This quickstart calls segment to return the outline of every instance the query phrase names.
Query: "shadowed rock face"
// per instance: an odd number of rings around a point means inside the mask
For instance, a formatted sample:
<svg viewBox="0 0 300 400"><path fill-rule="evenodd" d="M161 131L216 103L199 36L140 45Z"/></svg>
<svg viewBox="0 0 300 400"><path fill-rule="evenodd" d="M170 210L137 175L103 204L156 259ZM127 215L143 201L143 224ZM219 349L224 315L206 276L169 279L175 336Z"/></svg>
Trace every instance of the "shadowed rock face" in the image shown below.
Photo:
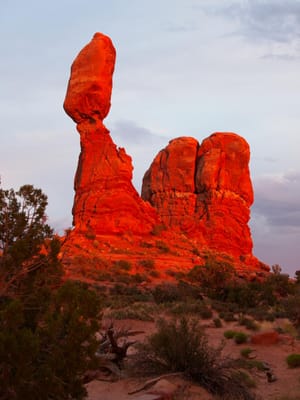
<svg viewBox="0 0 300 400"><path fill-rule="evenodd" d="M115 50L110 39L102 34L96 33L90 43L81 50L71 67L71 75L64 104L64 108L67 113L77 124L77 129L80 135L81 150L75 180L75 196L73 208L73 224L78 232L91 232L95 234L132 232L140 234L151 231L157 219L155 210L147 203L142 200L131 183L133 169L131 159L126 153L124 149L116 147L102 121L109 112L112 87L112 77L115 61Z"/></svg>
<svg viewBox="0 0 300 400"><path fill-rule="evenodd" d="M250 216L249 208L253 201L253 193L248 164L249 164L250 152L247 142L241 137L233 133L215 133L203 141L201 145L193 138L183 137L170 141L169 145L158 154L143 179L142 198L150 202L156 209L164 224L178 230L182 231L204 243L210 248L229 253L235 256L249 256L252 251L252 241L248 223Z"/></svg>

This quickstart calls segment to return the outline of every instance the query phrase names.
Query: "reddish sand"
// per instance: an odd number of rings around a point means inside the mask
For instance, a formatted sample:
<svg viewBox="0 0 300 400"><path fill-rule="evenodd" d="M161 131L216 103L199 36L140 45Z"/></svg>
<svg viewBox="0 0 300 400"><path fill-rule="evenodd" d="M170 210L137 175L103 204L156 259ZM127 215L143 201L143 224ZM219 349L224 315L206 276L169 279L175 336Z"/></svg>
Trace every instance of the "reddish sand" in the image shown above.
<svg viewBox="0 0 300 400"><path fill-rule="evenodd" d="M208 322L205 329L208 336L210 345L217 346L225 339L224 355L229 355L235 358L240 357L240 349L247 347L253 349L253 354L256 360L262 361L268 364L277 380L269 384L265 372L255 371L253 377L256 383L255 393L262 399L278 400L283 396L289 396L291 400L299 400L300 388L300 369L294 369L288 368L285 360L287 356L292 353L300 353L300 341L294 340L288 335L283 335L282 339L278 344L266 346L267 345L256 345L249 343L238 345L232 340L226 340L223 335L224 331L230 329L244 331L249 334L251 333L235 323L228 323L221 328L215 328L211 322ZM130 395L128 393L141 386L149 378L141 379L124 378L114 382L92 381L87 386L89 395L87 400L130 400L153 400L157 398L151 392L151 388L143 390L138 393ZM171 377L166 380L178 386L176 400L198 399L205 400L210 400L215 398L211 395L202 388L179 377ZM144 330L145 334L136 338L141 341L146 334L150 334L155 330L155 324L150 322L125 320L116 322L118 325L128 327L134 330ZM286 321L277 321L272 324L262 324L262 330L267 331L277 326L286 326Z"/></svg>

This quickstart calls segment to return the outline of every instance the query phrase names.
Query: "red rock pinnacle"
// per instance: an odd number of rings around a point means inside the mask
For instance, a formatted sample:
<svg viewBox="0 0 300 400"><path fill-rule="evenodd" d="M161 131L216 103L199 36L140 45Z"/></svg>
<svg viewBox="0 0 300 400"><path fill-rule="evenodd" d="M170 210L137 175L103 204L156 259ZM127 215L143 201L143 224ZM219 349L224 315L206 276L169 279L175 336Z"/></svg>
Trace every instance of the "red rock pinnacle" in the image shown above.
<svg viewBox="0 0 300 400"><path fill-rule="evenodd" d="M71 75L64 104L64 108L67 113L77 124L77 129L80 134L81 150L75 180L75 196L73 210L73 223L77 232L91 232L95 234L106 233L119 233L130 232L139 234L150 232L156 221L156 212L150 205L142 200L131 183L133 169L130 156L126 155L125 149L116 147L102 121L109 112L112 86L112 75L114 70L115 56L115 50L109 37L97 32L90 43L82 49L71 66Z"/></svg>
<svg viewBox="0 0 300 400"><path fill-rule="evenodd" d="M252 241L248 223L250 216L249 208L253 201L253 192L248 167L250 152L247 142L241 137L233 133L215 133L203 141L200 146L194 138L182 137L170 141L169 145L158 154L143 178L142 197L155 207L164 224L178 230L182 231L212 249L231 254L236 257L252 257Z"/></svg>

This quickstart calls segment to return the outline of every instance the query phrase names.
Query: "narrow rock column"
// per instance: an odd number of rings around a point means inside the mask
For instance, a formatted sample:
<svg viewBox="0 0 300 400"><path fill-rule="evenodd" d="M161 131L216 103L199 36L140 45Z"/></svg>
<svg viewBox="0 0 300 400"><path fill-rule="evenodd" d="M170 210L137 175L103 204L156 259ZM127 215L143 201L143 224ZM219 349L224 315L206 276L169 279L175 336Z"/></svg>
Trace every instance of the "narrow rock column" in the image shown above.
<svg viewBox="0 0 300 400"><path fill-rule="evenodd" d="M119 148L114 144L108 131L103 124L103 120L107 115L111 106L112 77L114 69L116 52L110 38L100 33L96 33L90 43L83 48L74 61L71 68L71 74L64 104L65 111L77 124L77 129L80 135L81 152L79 158L74 187L75 191L75 196L73 208L73 223L75 230L82 233L89 232L95 234L124 233L129 232L140 234L150 232L157 219L155 210L147 203L141 199L132 184L132 166L131 157L127 155L123 148Z"/></svg>

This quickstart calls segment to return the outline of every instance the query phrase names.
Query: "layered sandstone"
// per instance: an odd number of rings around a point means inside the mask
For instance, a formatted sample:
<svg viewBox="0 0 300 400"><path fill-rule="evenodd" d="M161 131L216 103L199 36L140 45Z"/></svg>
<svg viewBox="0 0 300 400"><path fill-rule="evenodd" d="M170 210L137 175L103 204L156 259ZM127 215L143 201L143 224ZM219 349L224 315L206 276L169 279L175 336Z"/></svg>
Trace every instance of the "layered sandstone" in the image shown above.
<svg viewBox="0 0 300 400"><path fill-rule="evenodd" d="M204 263L208 253L223 260L230 256L233 265L240 271L255 274L267 269L252 255L252 241L248 224L253 196L248 164L250 153L248 144L244 139L234 133L215 133L199 144L195 138L183 137L172 140L156 157L144 177L141 198L132 184L132 161L124 149L116 146L103 122L109 111L111 103L112 79L115 62L115 50L111 41L106 35L96 33L90 43L81 50L72 65L70 78L64 105L65 112L76 122L80 138L81 150L75 180L75 195L73 209L73 220L74 228L64 244L63 260L65 265L75 268L77 255L81 255L80 267L86 258L86 268L94 268L94 264L88 261L97 257L97 268L106 268L109 263L127 260L132 264L132 270L140 274L146 261L152 260L160 272L165 271L164 279L169 277L167 271L189 271L193 266Z"/></svg>
<svg viewBox="0 0 300 400"><path fill-rule="evenodd" d="M90 43L81 50L72 65L70 79L64 104L64 108L67 113L77 124L77 129L80 135L81 152L79 158L75 181L75 196L73 208L73 223L77 232L89 232L93 234L130 232L140 234L150 232L157 219L155 211L150 205L141 199L132 184L132 166L131 157L127 155L123 148L118 148L113 142L108 131L102 122L109 112L112 87L112 77L115 61L115 50L110 38L100 33L96 33Z"/></svg>
<svg viewBox="0 0 300 400"><path fill-rule="evenodd" d="M215 133L203 141L201 145L194 139L189 137L183 137L172 140L166 148L159 152L143 179L142 197L154 206L164 224L187 234L212 249L228 253L237 257L246 258L252 256L252 241L248 223L250 216L250 207L253 201L253 193L248 164L249 164L250 152L247 142L241 137L233 133Z"/></svg>

